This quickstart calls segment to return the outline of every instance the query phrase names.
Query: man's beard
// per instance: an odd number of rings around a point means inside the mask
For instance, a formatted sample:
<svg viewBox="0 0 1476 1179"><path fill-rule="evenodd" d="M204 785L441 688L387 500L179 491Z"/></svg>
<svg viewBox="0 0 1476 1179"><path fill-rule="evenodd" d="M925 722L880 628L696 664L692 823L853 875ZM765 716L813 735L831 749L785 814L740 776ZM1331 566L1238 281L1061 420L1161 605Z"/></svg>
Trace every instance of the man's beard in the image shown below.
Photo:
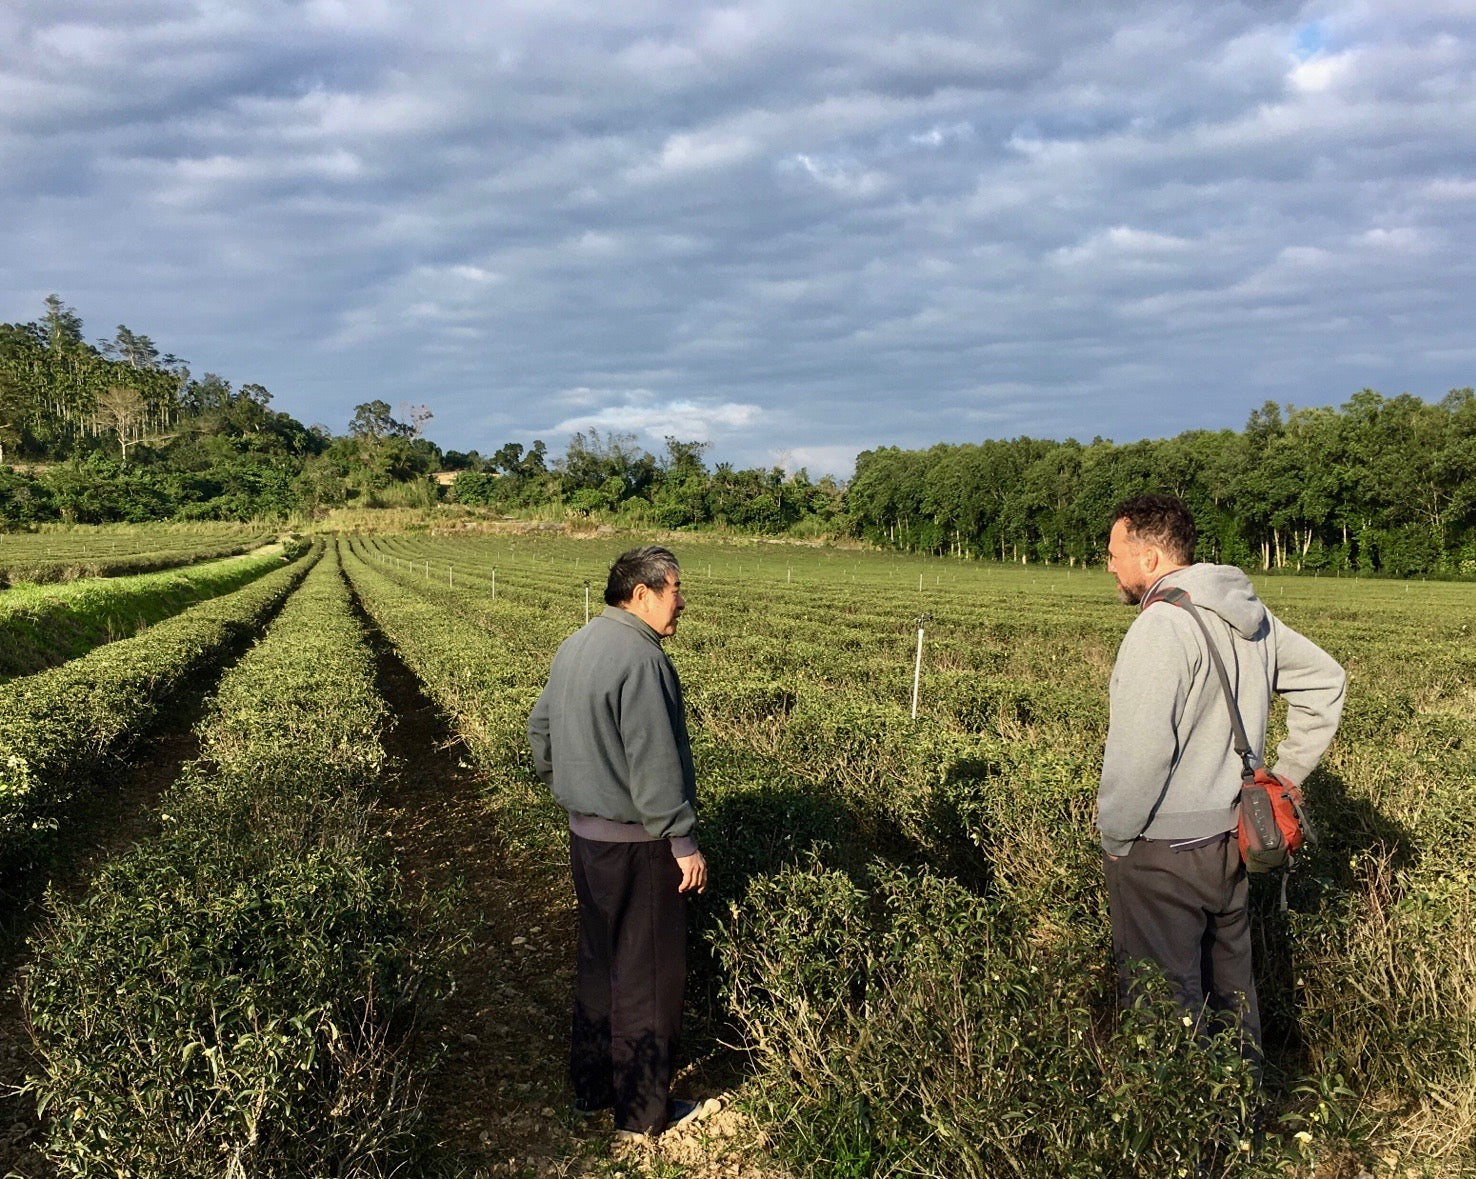
<svg viewBox="0 0 1476 1179"><path fill-rule="evenodd" d="M1143 596L1143 589L1127 586L1119 582L1117 586L1117 594L1122 604L1133 606L1140 604Z"/></svg>

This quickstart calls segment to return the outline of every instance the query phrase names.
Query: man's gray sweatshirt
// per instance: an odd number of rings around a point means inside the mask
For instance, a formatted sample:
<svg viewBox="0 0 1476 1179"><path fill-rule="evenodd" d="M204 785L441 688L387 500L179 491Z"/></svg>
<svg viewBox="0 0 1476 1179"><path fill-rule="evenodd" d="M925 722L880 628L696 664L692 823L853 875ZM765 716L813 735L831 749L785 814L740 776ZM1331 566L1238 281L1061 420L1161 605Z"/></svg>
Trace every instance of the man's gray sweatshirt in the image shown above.
<svg viewBox="0 0 1476 1179"><path fill-rule="evenodd" d="M1236 829L1241 768L1224 695L1199 626L1186 610L1162 601L1141 611L1123 639L1110 680L1110 722L1098 799L1097 821L1103 849L1111 855L1127 855L1135 839L1194 839ZM1282 623L1261 603L1244 572L1232 566L1197 564L1169 573L1153 589L1173 586L1187 591L1212 635L1227 669L1248 736L1258 756L1262 756L1272 693L1283 695L1288 703L1288 736L1278 747L1274 772L1300 784L1316 765L1336 732L1343 701L1346 674L1338 663L1309 640Z"/></svg>
<svg viewBox="0 0 1476 1179"><path fill-rule="evenodd" d="M548 681L529 718L528 735L536 771L570 815L571 830L586 837L618 841L669 840L676 857L695 853L695 776L679 679L654 630L633 614L618 607L609 607L561 644L555 656Z"/></svg>

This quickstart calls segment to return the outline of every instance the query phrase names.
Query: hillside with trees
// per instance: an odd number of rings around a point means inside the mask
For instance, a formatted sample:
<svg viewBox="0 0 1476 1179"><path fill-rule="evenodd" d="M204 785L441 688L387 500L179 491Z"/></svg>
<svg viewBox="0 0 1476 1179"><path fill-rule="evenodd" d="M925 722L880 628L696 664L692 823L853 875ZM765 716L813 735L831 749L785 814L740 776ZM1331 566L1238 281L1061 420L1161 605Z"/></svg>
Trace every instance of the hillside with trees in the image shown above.
<svg viewBox="0 0 1476 1179"><path fill-rule="evenodd" d="M1020 438L907 450L887 446L861 453L849 485L780 467L749 469L705 462L709 443L668 437L662 454L652 455L631 434L576 432L562 455L551 455L543 441L506 443L492 453L444 451L423 435L431 410L372 401L358 405L342 437L271 408L272 394L260 384L234 385L215 373L194 377L185 362L122 324L110 338L88 344L77 312L53 294L35 323L0 325L0 529L50 522L313 519L344 505L433 507L442 500L503 515L596 520L647 528L724 530L796 537L855 537L907 551L1028 563L1084 564L1101 560L1106 516L1115 501L1144 489L1167 490L1188 500L1202 526L1201 558L1248 566L1317 571L1476 575L1476 392L1456 389L1436 404L1362 389L1340 408L1260 407L1240 432L1224 429L1128 443Z"/></svg>

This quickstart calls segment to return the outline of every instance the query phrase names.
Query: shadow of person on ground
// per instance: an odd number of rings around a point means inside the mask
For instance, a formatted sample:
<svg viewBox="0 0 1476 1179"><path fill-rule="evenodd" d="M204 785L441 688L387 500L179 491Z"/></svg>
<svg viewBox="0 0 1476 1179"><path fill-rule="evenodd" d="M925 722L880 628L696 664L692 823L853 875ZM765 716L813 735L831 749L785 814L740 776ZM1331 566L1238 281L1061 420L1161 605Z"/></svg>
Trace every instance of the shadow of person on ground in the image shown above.
<svg viewBox="0 0 1476 1179"><path fill-rule="evenodd" d="M1314 772L1303 786L1316 838L1305 846L1285 882L1287 911L1282 911L1282 872L1252 876L1250 902L1256 939L1256 975L1268 1057L1273 1066L1288 1076L1304 1073L1310 1064L1308 1047L1302 1035L1296 997L1301 962L1305 955L1296 929L1340 922L1350 900L1365 889L1366 881L1358 866L1375 856L1397 871L1415 866L1419 856L1409 829L1385 815L1369 800L1353 793L1344 779L1324 768Z"/></svg>

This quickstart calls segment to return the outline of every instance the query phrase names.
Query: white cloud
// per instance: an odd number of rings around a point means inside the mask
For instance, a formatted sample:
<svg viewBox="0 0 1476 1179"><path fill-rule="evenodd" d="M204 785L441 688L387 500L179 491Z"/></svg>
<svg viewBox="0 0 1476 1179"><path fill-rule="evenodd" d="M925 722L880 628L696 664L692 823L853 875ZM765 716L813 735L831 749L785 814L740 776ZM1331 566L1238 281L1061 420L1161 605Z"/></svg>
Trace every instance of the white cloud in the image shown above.
<svg viewBox="0 0 1476 1179"><path fill-rule="evenodd" d="M1056 261L1068 266L1093 263L1113 259L1117 260L1148 259L1181 254L1192 247L1192 242L1182 237L1119 225L1095 233L1077 245L1057 249L1054 253Z"/></svg>
<svg viewBox="0 0 1476 1179"><path fill-rule="evenodd" d="M1126 436L1239 423L1261 400L1334 401L1361 384L1424 392L1469 384L1469 307L1476 294L1476 176L1467 165L1476 110L1476 17L1457 1L1276 0L1256 5L800 5L791 0L451 3L447 0L317 0L261 6L213 0L15 0L0 7L0 216L8 228L1 319L32 319L55 290L94 324L128 323L204 369L268 384L280 407L310 420L345 421L353 403L417 394L459 450L548 432L547 421L638 432L649 447L671 432L718 442L712 458L767 465L776 449L827 456L999 432Z"/></svg>
<svg viewBox="0 0 1476 1179"><path fill-rule="evenodd" d="M1476 200L1476 178L1469 179L1443 178L1428 181L1424 186L1424 195L1430 200L1438 202L1454 201L1469 201Z"/></svg>
<svg viewBox="0 0 1476 1179"><path fill-rule="evenodd" d="M1289 73L1289 80L1296 89L1304 92L1319 93L1333 89L1353 76L1357 67L1358 54L1350 52L1341 54L1319 54L1308 59L1295 62Z"/></svg>
<svg viewBox="0 0 1476 1179"><path fill-rule="evenodd" d="M804 153L797 153L779 164L782 171L802 173L820 185L839 195L861 198L872 196L888 186L888 177L881 172L839 162L816 159Z"/></svg>
<svg viewBox="0 0 1476 1179"><path fill-rule="evenodd" d="M939 148L950 142L969 140L974 137L974 128L969 121L962 121L949 126L935 125L924 132L909 134L909 141L915 145L931 148Z"/></svg>
<svg viewBox="0 0 1476 1179"><path fill-rule="evenodd" d="M856 455L864 448L853 446L829 446L822 445L775 449L770 451L771 463L785 467L787 473L792 474L803 468L813 479L827 474L844 479L849 478L854 471Z"/></svg>
<svg viewBox="0 0 1476 1179"><path fill-rule="evenodd" d="M731 433L749 428L758 423L764 412L757 404L732 402L708 403L685 399L662 401L647 389L622 393L607 391L597 394L591 390L579 390L580 399L590 403L587 411L570 416L549 428L548 433L564 435L587 430L634 434L647 449L659 450L666 436L673 436L686 440L720 442Z"/></svg>
<svg viewBox="0 0 1476 1179"><path fill-rule="evenodd" d="M1358 237L1360 242L1375 249L1392 253L1410 253L1423 252L1426 248L1423 238L1418 230L1408 226L1391 228L1377 227L1366 231Z"/></svg>
<svg viewBox="0 0 1476 1179"><path fill-rule="evenodd" d="M665 172L680 172L721 169L749 158L755 153L756 146L752 140L742 135L731 136L716 132L696 134L678 134L670 136L663 145L659 158L659 167Z"/></svg>

